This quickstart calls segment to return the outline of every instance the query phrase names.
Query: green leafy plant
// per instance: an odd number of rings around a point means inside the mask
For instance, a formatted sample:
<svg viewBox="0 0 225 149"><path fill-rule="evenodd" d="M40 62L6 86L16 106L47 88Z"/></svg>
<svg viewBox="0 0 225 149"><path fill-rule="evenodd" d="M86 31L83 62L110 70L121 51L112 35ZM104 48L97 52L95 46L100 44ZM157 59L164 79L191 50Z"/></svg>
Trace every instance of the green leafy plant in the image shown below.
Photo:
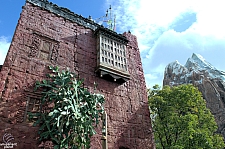
<svg viewBox="0 0 225 149"><path fill-rule="evenodd" d="M33 124L35 125L40 124L39 134L40 132L40 140L51 139L55 145L53 149L63 148L67 149L68 148L74 149L89 148L90 146L90 138L95 132L94 128L99 122L99 120L104 111L103 105L104 101L103 95L99 94L91 94L86 88L82 87L83 81L76 79L76 75L74 73L67 71L59 71L58 67L49 67L52 71L52 73L47 75L48 79L40 82L36 82L36 89L40 88L45 89L42 93L43 93L43 97L41 100L41 112L31 115L31 119L35 115L39 117L37 121ZM47 108L50 104L54 106L51 108Z"/></svg>
<svg viewBox="0 0 225 149"><path fill-rule="evenodd" d="M152 123L154 132L154 136L157 149L221 149L225 147L222 136L215 133L217 129L217 125L213 116L210 111L206 106L206 103L202 96L201 92L196 88L192 85L182 85L174 87L164 86L160 91L159 85L155 85L152 90L149 90L149 102L151 113Z"/></svg>

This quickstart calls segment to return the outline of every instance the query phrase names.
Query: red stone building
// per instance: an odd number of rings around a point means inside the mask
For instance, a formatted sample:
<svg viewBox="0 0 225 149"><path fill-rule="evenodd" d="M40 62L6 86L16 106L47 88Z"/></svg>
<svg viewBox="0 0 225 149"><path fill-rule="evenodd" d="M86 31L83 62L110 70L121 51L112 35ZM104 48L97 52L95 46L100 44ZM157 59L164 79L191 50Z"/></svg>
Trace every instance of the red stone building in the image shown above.
<svg viewBox="0 0 225 149"><path fill-rule="evenodd" d="M13 39L6 58L0 73L0 137L9 134L14 138L10 143L16 143L14 148L32 149L38 148L42 148L38 139L38 127L33 127L31 123L27 120L27 111L38 109L38 99L39 95L33 91L34 83L38 80L42 80L48 71L48 66L52 65L56 65L63 69L69 67L70 70L78 74L80 78L84 78L84 85L93 93L94 87L94 81L98 84L96 92L103 94L105 97L105 109L108 115L108 133L107 140L109 149L129 148L130 149L154 149L153 137L147 100L146 88L137 40L135 36L130 33L126 32L122 35L101 26L90 20L76 14L65 8L62 8L45 0L27 0L19 19ZM97 134L93 136L91 144L91 149L101 149L101 128L97 127ZM118 50L117 54L113 53L113 49ZM0 144L5 143L0 140ZM100 52L102 47L104 51Z"/></svg>

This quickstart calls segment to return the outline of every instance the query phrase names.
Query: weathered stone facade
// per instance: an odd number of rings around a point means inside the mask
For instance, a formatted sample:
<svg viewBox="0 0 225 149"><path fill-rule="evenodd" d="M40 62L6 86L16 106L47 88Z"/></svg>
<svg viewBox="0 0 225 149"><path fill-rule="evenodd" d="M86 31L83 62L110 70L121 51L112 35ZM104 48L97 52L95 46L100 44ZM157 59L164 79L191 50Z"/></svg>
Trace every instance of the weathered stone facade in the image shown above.
<svg viewBox="0 0 225 149"><path fill-rule="evenodd" d="M64 8L61 8L45 0L27 0L19 19L15 33L6 58L1 70L0 77L0 95L1 99L0 110L0 137L9 132L14 138L13 142L18 144L15 148L33 149L37 148L42 143L38 141L37 127L33 127L26 119L26 110L30 108L27 104L28 99L35 99L39 95L33 92L34 83L38 80L42 80L49 71L48 68L49 65L56 65L63 69L68 67L72 71L78 74L79 78L84 78L84 86L94 93L94 81L98 84L96 92L104 94L105 98L105 109L108 115L108 145L109 149L118 149L122 147L132 149L149 149L154 148L153 137L147 100L146 88L137 40L135 36L129 33L122 34L129 40L126 48L127 52L128 69L130 76L130 80L122 84L115 82L108 81L98 76L96 72L97 55L96 50L96 37L93 32L100 26L92 21L77 15ZM96 149L101 149L101 125L97 129L97 134L92 137L91 148Z"/></svg>

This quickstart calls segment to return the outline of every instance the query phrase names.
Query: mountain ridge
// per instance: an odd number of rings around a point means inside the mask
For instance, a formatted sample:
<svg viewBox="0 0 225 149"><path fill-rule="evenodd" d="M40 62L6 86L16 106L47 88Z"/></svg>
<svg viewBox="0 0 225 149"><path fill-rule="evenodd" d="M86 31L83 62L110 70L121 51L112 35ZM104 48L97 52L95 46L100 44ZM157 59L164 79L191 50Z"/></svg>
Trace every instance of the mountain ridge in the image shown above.
<svg viewBox="0 0 225 149"><path fill-rule="evenodd" d="M191 58L188 58L188 59L185 65L181 65L178 61L175 61L168 64L165 68L164 74L163 85L175 86L183 84L192 84L197 87L202 94L204 99L206 100L206 104L214 116L218 126L218 128L217 132L223 135L224 139L225 137L225 72L221 71L216 68L211 64L204 59L201 55L193 53Z"/></svg>

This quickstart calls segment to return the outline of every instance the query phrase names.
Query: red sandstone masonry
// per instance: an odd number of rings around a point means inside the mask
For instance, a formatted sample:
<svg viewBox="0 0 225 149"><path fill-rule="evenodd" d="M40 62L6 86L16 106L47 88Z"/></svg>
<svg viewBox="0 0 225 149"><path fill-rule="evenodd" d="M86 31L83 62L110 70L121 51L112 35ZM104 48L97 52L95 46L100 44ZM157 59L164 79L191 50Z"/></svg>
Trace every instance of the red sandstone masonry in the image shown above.
<svg viewBox="0 0 225 149"><path fill-rule="evenodd" d="M119 149L119 147L126 147L130 149L154 149L153 136L147 100L147 96L145 83L138 44L135 36L129 33L122 34L130 41L127 46L127 57L129 65L130 80L121 85L117 83L108 81L98 77L95 71L97 62L96 43L96 39L94 31L50 12L32 4L26 3L21 14L10 48L0 74L1 78L0 83L0 97L2 98L0 106L0 137L7 133L11 133L18 146L14 148L36 149L40 143L38 140L37 127L33 127L30 123L23 121L26 104L26 94L25 90L32 90L36 80L42 80L49 71L48 68L49 65L57 65L63 68L68 68L78 74L80 78L85 78L84 84L92 93L94 90L94 82L98 83L97 91L105 96L105 109L108 115L108 145L109 149ZM57 56L56 60L50 61L43 61L35 57L30 57L33 41L35 35L46 37L59 45ZM97 129L97 134L92 137L92 149L101 149L101 124Z"/></svg>

